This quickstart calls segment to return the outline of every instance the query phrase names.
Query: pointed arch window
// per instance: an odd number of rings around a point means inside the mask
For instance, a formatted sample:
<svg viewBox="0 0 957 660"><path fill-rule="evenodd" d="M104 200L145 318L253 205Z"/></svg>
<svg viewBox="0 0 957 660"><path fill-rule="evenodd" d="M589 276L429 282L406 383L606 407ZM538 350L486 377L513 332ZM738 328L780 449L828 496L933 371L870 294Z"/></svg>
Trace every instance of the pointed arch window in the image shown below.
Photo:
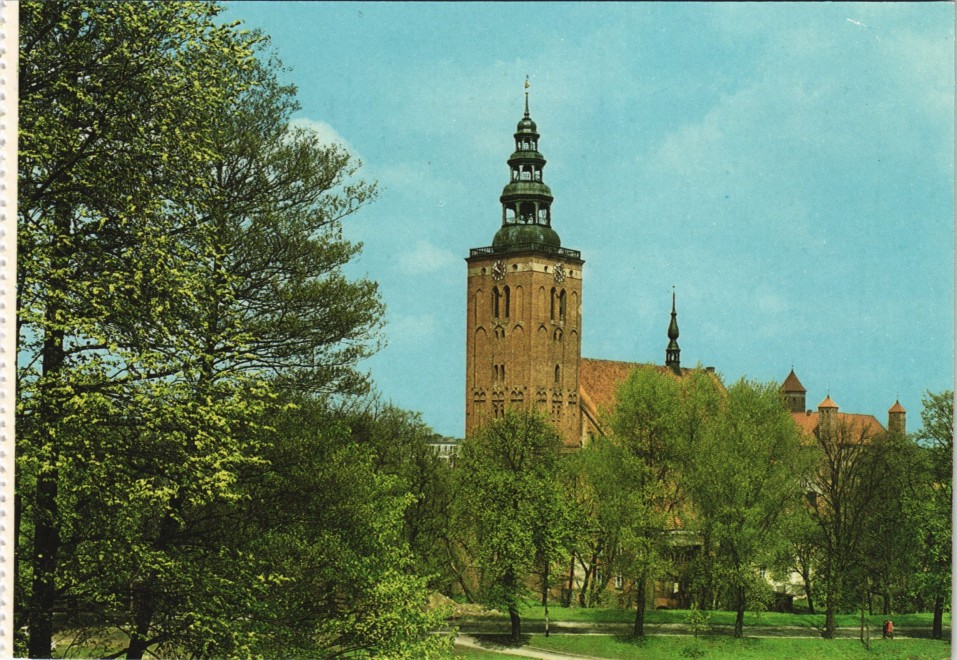
<svg viewBox="0 0 957 660"><path fill-rule="evenodd" d="M506 285L503 292L504 294L504 318L508 319L510 316L510 288Z"/></svg>
<svg viewBox="0 0 957 660"><path fill-rule="evenodd" d="M565 321L566 317L566 293L564 289L559 293L559 317L561 321Z"/></svg>
<svg viewBox="0 0 957 660"><path fill-rule="evenodd" d="M498 287L494 287L492 291L492 310L493 318L500 318L500 299L501 295Z"/></svg>
<svg viewBox="0 0 957 660"><path fill-rule="evenodd" d="M560 384L561 376L561 370L560 365L556 365L555 367L554 374L554 379L555 385L559 385Z"/></svg>
<svg viewBox="0 0 957 660"><path fill-rule="evenodd" d="M556 291L554 287L551 290L550 315L550 319L554 321L555 319L556 295Z"/></svg>

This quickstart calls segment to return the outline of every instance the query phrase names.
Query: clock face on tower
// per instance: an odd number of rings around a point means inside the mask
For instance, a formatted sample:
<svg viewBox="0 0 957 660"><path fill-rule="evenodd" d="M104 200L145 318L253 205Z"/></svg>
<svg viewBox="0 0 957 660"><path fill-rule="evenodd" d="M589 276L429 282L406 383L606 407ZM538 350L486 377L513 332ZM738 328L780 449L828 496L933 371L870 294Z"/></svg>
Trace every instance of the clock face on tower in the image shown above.
<svg viewBox="0 0 957 660"><path fill-rule="evenodd" d="M563 283L565 280L565 274L564 267L563 263L559 262L554 265L554 280L558 283Z"/></svg>
<svg viewBox="0 0 957 660"><path fill-rule="evenodd" d="M499 281L503 279L505 275L505 264L500 260L494 263L492 267L492 275L494 280Z"/></svg>

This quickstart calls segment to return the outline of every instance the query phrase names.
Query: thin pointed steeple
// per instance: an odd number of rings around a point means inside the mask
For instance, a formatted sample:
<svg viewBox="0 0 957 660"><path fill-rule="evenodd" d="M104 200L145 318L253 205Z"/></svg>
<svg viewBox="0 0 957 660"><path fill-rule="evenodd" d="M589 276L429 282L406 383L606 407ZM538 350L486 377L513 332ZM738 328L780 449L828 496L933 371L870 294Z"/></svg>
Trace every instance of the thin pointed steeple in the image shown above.
<svg viewBox="0 0 957 660"><path fill-rule="evenodd" d="M669 343L666 350L666 358L665 365L677 374L680 374L680 349L677 340L679 336L679 331L677 321L674 286L673 288L671 319L668 330Z"/></svg>

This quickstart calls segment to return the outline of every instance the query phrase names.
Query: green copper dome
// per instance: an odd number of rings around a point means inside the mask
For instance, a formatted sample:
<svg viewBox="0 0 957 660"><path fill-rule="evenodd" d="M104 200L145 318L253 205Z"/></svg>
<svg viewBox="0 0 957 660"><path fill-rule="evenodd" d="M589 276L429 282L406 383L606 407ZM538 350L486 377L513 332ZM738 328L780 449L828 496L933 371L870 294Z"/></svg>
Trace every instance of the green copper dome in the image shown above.
<svg viewBox="0 0 957 660"><path fill-rule="evenodd" d="M537 134L537 125L527 114L518 122L517 129L517 133L528 133Z"/></svg>
<svg viewBox="0 0 957 660"><path fill-rule="evenodd" d="M495 235L492 243L493 247L524 244L539 244L549 247L557 248L561 246L560 236L548 226L531 224L508 224L501 227Z"/></svg>

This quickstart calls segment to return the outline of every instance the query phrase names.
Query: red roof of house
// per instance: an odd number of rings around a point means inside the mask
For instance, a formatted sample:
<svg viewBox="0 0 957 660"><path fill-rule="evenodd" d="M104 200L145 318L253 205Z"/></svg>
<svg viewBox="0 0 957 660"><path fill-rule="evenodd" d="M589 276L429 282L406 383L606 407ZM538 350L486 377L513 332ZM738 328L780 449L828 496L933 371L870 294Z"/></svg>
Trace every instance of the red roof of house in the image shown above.
<svg viewBox="0 0 957 660"><path fill-rule="evenodd" d="M890 413L906 413L906 410L900 405L899 401L895 401L895 404L887 411Z"/></svg>

